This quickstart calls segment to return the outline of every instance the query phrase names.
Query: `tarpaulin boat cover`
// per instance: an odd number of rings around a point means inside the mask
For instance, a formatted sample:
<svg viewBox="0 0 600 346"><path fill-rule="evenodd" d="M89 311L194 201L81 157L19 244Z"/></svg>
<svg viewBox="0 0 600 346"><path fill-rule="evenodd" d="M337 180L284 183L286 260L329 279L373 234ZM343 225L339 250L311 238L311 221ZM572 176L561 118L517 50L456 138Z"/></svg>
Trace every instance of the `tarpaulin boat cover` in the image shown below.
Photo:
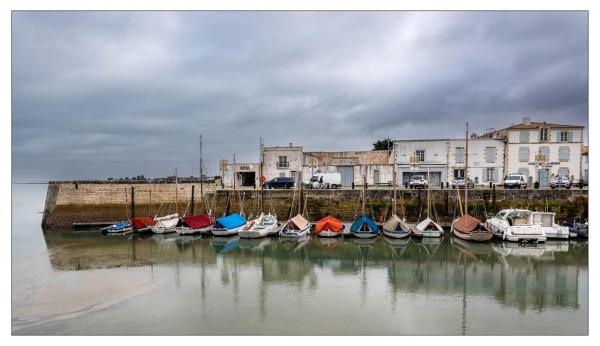
<svg viewBox="0 0 600 346"><path fill-rule="evenodd" d="M225 217L219 218L216 221L216 223L227 229L231 229L239 227L245 224L246 223L246 219L242 216L236 213L234 213L230 215Z"/></svg>
<svg viewBox="0 0 600 346"><path fill-rule="evenodd" d="M370 228L371 232L375 234L379 232L379 231L378 227L373 220L366 215L364 215L355 220L351 226L351 232L359 232L362 228L362 226L366 225Z"/></svg>
<svg viewBox="0 0 600 346"><path fill-rule="evenodd" d="M297 230L302 230L309 226L309 223L302 215L298 214L288 221L289 224L287 229L293 229L293 227L291 228L289 226L291 225L295 226Z"/></svg>
<svg viewBox="0 0 600 346"><path fill-rule="evenodd" d="M213 220L212 219L209 215L205 214L197 214L199 215L195 215L183 217L183 220L186 225L193 229L198 229L207 227L213 224Z"/></svg>
<svg viewBox="0 0 600 346"><path fill-rule="evenodd" d="M458 231L464 233L470 233L474 231L479 225L480 221L474 217L468 214L465 214L462 216L453 223L453 228Z"/></svg>
<svg viewBox="0 0 600 346"><path fill-rule="evenodd" d="M409 226L401 219L396 215L394 213L383 225L383 229L388 232L393 232L398 231L398 228L403 231L407 231L409 230Z"/></svg>
<svg viewBox="0 0 600 346"><path fill-rule="evenodd" d="M321 231L332 231L337 233L342 232L343 226L342 222L334 217L330 216L327 216L318 221L315 227L315 231L318 235Z"/></svg>
<svg viewBox="0 0 600 346"><path fill-rule="evenodd" d="M442 228L436 223L428 217L415 226L415 229L420 232L422 232L428 228L434 229L438 231L443 233L444 232Z"/></svg>
<svg viewBox="0 0 600 346"><path fill-rule="evenodd" d="M132 218L130 221L132 226L136 229L140 229L150 227L156 225L156 221L153 218L149 217L139 217L137 218Z"/></svg>

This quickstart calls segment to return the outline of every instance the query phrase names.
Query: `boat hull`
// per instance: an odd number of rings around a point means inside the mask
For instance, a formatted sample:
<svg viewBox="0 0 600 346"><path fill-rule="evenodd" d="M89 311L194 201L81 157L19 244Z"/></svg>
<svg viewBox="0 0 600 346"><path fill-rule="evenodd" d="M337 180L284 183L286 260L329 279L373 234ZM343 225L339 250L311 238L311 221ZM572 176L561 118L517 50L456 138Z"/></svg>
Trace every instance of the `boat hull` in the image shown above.
<svg viewBox="0 0 600 346"><path fill-rule="evenodd" d="M196 228L196 229L188 227L179 227L175 229L178 234L181 235L205 234L210 234L212 227L212 225L202 228Z"/></svg>
<svg viewBox="0 0 600 346"><path fill-rule="evenodd" d="M403 232L389 232L385 230L383 230L383 232L384 236L397 239L401 239L406 238L410 236L410 233L405 231Z"/></svg>
<svg viewBox="0 0 600 346"><path fill-rule="evenodd" d="M332 238L341 236L343 231L337 232L329 230L324 230L318 233L317 234L318 237L328 238Z"/></svg>
<svg viewBox="0 0 600 346"><path fill-rule="evenodd" d="M301 238L308 235L310 228L310 223L308 226L301 230L296 232L290 232L285 229L283 229L279 231L279 236L281 237L294 238Z"/></svg>
<svg viewBox="0 0 600 346"><path fill-rule="evenodd" d="M239 231L245 226L245 224L238 227L233 228L229 229L223 228L212 228L211 233L215 236L229 236L238 235Z"/></svg>
<svg viewBox="0 0 600 346"><path fill-rule="evenodd" d="M277 229L277 224L275 223L269 226L263 227L260 226L260 225L249 231L244 231L244 230L237 232L241 239L242 238L247 238L252 239L265 237L269 235L274 229Z"/></svg>
<svg viewBox="0 0 600 346"><path fill-rule="evenodd" d="M378 233L366 232L351 232L350 235L357 238L361 239L365 239L374 238L378 236Z"/></svg>
<svg viewBox="0 0 600 346"><path fill-rule="evenodd" d="M493 233L484 231L475 231L467 233L459 231L453 228L451 231L452 234L457 237L464 240L483 242L491 240L494 236Z"/></svg>

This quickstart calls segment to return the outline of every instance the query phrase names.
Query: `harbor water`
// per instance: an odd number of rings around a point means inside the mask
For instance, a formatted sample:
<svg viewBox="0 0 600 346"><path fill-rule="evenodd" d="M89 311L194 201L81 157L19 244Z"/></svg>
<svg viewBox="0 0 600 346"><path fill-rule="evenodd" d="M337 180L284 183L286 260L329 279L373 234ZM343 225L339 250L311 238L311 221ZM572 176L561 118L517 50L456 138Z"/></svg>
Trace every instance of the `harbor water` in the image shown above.
<svg viewBox="0 0 600 346"><path fill-rule="evenodd" d="M45 233L40 228L46 185L12 185L12 332L19 335L52 334L111 334L126 335L151 334L234 335L238 334L329 335L583 335L588 334L588 241L549 241L545 244L527 246L496 241L489 243L470 243L446 236L442 239L319 239L312 236L306 242L276 238L249 239L167 235L133 236L104 236L97 232L50 231Z"/></svg>

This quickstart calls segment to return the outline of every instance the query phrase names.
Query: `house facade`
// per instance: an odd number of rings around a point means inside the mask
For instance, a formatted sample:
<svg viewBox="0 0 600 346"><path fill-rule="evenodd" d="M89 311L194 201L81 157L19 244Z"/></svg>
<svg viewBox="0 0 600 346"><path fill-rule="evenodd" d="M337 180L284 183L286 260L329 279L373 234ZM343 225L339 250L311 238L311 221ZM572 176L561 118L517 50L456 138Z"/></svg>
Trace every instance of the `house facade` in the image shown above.
<svg viewBox="0 0 600 346"><path fill-rule="evenodd" d="M260 155L262 156L259 158L263 163L263 176L266 182L267 181L277 177L290 177L295 178L298 172L302 172L303 154L303 147L299 146L295 146L291 143L287 146L261 147Z"/></svg>
<svg viewBox="0 0 600 346"><path fill-rule="evenodd" d="M393 166L394 156L393 151L383 150L372 150L370 151L343 151L321 152L305 152L303 158L303 172L304 180L308 180L313 174L323 172L340 172L342 181L342 186L363 185L363 177L366 177L368 185L388 185L392 183L393 179Z"/></svg>
<svg viewBox="0 0 600 346"><path fill-rule="evenodd" d="M535 122L526 117L520 124L516 124L504 129L488 134L495 138L506 140L506 150L505 165L507 173L520 173L526 175L530 183L538 182L541 187L548 187L552 176L565 176L579 179L582 173L581 168L581 150L583 142L583 126L546 123L547 122Z"/></svg>
<svg viewBox="0 0 600 346"><path fill-rule="evenodd" d="M425 140L395 140L394 145L396 157L398 184L408 183L412 175L429 175L432 186L438 186L443 182L448 182L458 178L464 178L466 153L465 139L429 139ZM505 142L501 140L488 138L475 138L469 140L468 157L468 176L477 183L501 182L504 175L504 158Z"/></svg>

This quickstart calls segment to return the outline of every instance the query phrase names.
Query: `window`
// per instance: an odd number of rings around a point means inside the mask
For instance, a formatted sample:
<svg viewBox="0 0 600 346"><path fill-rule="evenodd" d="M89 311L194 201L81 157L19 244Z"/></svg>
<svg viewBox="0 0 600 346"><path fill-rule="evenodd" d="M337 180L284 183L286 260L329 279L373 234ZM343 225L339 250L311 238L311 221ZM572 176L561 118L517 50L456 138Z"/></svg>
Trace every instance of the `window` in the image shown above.
<svg viewBox="0 0 600 346"><path fill-rule="evenodd" d="M519 147L519 161L522 162L528 162L529 160L529 148L527 147Z"/></svg>
<svg viewBox="0 0 600 346"><path fill-rule="evenodd" d="M296 171L291 171L290 174L291 172L291 176L294 181L296 177Z"/></svg>
<svg viewBox="0 0 600 346"><path fill-rule="evenodd" d="M559 138L558 138L560 142L572 142L572 132L568 131L560 131L559 134Z"/></svg>
<svg viewBox="0 0 600 346"><path fill-rule="evenodd" d="M464 169L454 169L453 173L454 179L463 179L465 175L464 174Z"/></svg>
<svg viewBox="0 0 600 346"><path fill-rule="evenodd" d="M415 156L418 157L420 163L425 161L425 150L416 150L415 152Z"/></svg>
<svg viewBox="0 0 600 346"><path fill-rule="evenodd" d="M540 131L540 142L547 142L548 140L548 128L541 128Z"/></svg>
<svg viewBox="0 0 600 346"><path fill-rule="evenodd" d="M561 177L569 177L569 168L565 167L560 167L558 170L558 176Z"/></svg>
<svg viewBox="0 0 600 346"><path fill-rule="evenodd" d="M278 168L288 168L289 166L288 160L287 156L279 156L278 164Z"/></svg>
<svg viewBox="0 0 600 346"><path fill-rule="evenodd" d="M485 154L484 152L486 162L489 163L494 163L496 160L496 148L494 147L486 147L485 150Z"/></svg>
<svg viewBox="0 0 600 346"><path fill-rule="evenodd" d="M540 154L544 156L543 161L547 162L550 161L549 147L545 146L541 147L539 149Z"/></svg>
<svg viewBox="0 0 600 346"><path fill-rule="evenodd" d="M518 173L524 175L525 177L529 177L529 168L525 167L521 168L519 168Z"/></svg>
<svg viewBox="0 0 600 346"><path fill-rule="evenodd" d="M559 161L564 162L570 161L569 160L569 147L565 146L561 146L560 148L559 146Z"/></svg>
<svg viewBox="0 0 600 346"><path fill-rule="evenodd" d="M494 168L486 168L486 177L485 175L486 181L496 181L496 169Z"/></svg>
<svg viewBox="0 0 600 346"><path fill-rule="evenodd" d="M456 163L464 163L465 161L465 148L463 147L456 147L455 150L455 157Z"/></svg>
<svg viewBox="0 0 600 346"><path fill-rule="evenodd" d="M529 143L529 131L520 131L519 137L520 141L520 143Z"/></svg>

